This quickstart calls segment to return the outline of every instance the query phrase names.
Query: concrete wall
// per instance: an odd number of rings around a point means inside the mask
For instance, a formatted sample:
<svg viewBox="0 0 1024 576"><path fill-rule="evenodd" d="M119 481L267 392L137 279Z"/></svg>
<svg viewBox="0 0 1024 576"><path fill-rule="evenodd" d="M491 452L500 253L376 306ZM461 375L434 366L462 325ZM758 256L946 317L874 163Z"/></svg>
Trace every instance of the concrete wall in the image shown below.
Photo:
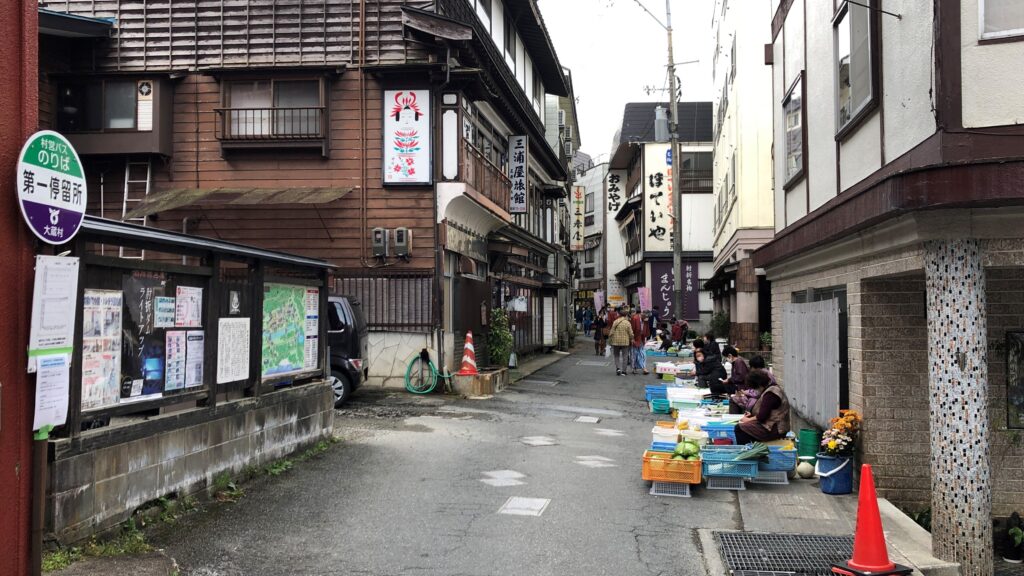
<svg viewBox="0 0 1024 576"><path fill-rule="evenodd" d="M171 494L184 495L194 493L211 486L215 477L223 472L237 473L250 465L260 466L333 435L333 394L325 384L316 383L278 391L261 397L238 400L218 405L211 414L202 410L152 419L143 423L86 432L82 435L83 452L65 457L59 454L71 448L71 440L59 440L51 443L58 455L50 467L50 495L48 499L48 529L62 543L73 543L124 521L143 503ZM139 433L148 428L159 428L166 418L168 431Z"/></svg>

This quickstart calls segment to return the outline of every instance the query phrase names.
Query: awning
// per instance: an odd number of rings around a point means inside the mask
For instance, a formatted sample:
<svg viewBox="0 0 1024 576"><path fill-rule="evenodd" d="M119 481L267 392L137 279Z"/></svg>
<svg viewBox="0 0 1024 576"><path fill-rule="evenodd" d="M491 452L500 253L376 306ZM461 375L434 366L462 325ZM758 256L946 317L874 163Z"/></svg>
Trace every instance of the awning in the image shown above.
<svg viewBox="0 0 1024 576"><path fill-rule="evenodd" d="M113 21L109 19L94 18L39 8L38 13L38 31L41 35L77 38L106 38L110 36L110 32L113 26Z"/></svg>
<svg viewBox="0 0 1024 576"><path fill-rule="evenodd" d="M214 206L223 207L257 205L304 204L327 204L343 197L352 191L352 187L331 188L309 187L285 188L185 188L165 190L146 195L124 218L139 218L175 209L193 206Z"/></svg>
<svg viewBox="0 0 1024 576"><path fill-rule="evenodd" d="M638 211L642 209L642 203L643 199L641 194L636 194L625 201L620 209L615 216L616 220L621 221L628 214L635 210Z"/></svg>

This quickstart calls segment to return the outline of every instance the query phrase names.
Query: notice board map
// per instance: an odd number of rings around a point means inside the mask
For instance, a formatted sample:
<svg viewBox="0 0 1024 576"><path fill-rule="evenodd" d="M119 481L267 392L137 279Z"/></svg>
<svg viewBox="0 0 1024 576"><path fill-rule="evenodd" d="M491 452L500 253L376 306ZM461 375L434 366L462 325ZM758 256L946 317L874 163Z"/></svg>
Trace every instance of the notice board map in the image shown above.
<svg viewBox="0 0 1024 576"><path fill-rule="evenodd" d="M288 374L316 368L316 356L314 352L311 363L308 352L309 348L317 346L318 326L318 298L309 298L307 294L311 291L318 293L317 289L291 285L269 283L265 285L263 308L262 356L262 377L269 377Z"/></svg>

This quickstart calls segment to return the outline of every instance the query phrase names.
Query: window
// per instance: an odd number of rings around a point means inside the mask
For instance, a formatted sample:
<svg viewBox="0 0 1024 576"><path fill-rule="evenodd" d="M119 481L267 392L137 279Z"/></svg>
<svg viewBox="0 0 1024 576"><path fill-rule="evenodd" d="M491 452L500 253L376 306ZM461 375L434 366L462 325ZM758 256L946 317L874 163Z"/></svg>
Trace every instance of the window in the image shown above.
<svg viewBox="0 0 1024 576"><path fill-rule="evenodd" d="M980 37L984 39L997 38L1024 35L1024 4L1019 0L979 0L979 6L980 14L979 19Z"/></svg>
<svg viewBox="0 0 1024 576"><path fill-rule="evenodd" d="M565 110L561 109L559 109L557 113L558 115L558 126L560 127L564 127L565 125Z"/></svg>
<svg viewBox="0 0 1024 576"><path fill-rule="evenodd" d="M585 251L585 263L590 264L595 262L595 249L589 249Z"/></svg>
<svg viewBox="0 0 1024 576"><path fill-rule="evenodd" d="M504 20L504 46L505 54L510 58L514 69L516 60L516 32L515 23L510 13L506 12Z"/></svg>
<svg viewBox="0 0 1024 576"><path fill-rule="evenodd" d="M563 127L564 133L563 131L564 137L564 138L569 139L573 138L573 134L572 125L564 125Z"/></svg>
<svg viewBox="0 0 1024 576"><path fill-rule="evenodd" d="M544 102L544 91L540 73L535 66L533 69L533 98L536 103L540 104Z"/></svg>
<svg viewBox="0 0 1024 576"><path fill-rule="evenodd" d="M226 88L227 104L227 130L225 136L229 138L318 138L322 136L322 126L323 110L321 96L321 84L319 79L285 80L261 79L229 82Z"/></svg>
<svg viewBox="0 0 1024 576"><path fill-rule="evenodd" d="M137 82L133 80L98 80L78 83L72 82L59 85L58 127L62 132L73 132L135 130L137 126Z"/></svg>
<svg viewBox="0 0 1024 576"><path fill-rule="evenodd" d="M565 155L569 157L573 157L573 142L571 141L568 141L564 142L564 147Z"/></svg>
<svg viewBox="0 0 1024 576"><path fill-rule="evenodd" d="M835 19L834 28L836 59L835 78L837 89L837 131L840 131L850 123L873 102L874 90L872 63L872 19L871 10L863 5L846 2Z"/></svg>
<svg viewBox="0 0 1024 576"><path fill-rule="evenodd" d="M782 104L785 136L784 146L785 156L785 179L787 186L803 174L804 162L803 113L803 100L802 73L794 83L787 94Z"/></svg>
<svg viewBox="0 0 1024 576"><path fill-rule="evenodd" d="M595 206L595 197L594 193L588 193L585 197L585 213L593 213Z"/></svg>
<svg viewBox="0 0 1024 576"><path fill-rule="evenodd" d="M486 30L491 31L492 17L491 19L492 11L492 0L476 0L476 7L478 16L484 24Z"/></svg>

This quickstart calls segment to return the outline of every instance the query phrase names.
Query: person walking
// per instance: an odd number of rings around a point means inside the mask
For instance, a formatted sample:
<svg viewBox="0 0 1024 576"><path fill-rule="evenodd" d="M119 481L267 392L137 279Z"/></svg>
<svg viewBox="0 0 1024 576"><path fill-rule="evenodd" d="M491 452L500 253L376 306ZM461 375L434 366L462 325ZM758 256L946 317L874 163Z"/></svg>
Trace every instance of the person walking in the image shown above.
<svg viewBox="0 0 1024 576"><path fill-rule="evenodd" d="M603 356L605 351L606 339L608 332L607 319L604 309L602 308L593 324L594 331L595 351L596 355Z"/></svg>
<svg viewBox="0 0 1024 576"><path fill-rule="evenodd" d="M591 328L593 323L594 317L594 312L592 306L587 306L583 311L583 321L584 335L589 337Z"/></svg>
<svg viewBox="0 0 1024 576"><path fill-rule="evenodd" d="M575 312L574 316L577 328L578 329L584 329L583 322L583 306L577 306Z"/></svg>
<svg viewBox="0 0 1024 576"><path fill-rule="evenodd" d="M641 313L634 313L631 323L634 333L631 350L632 354L632 374L636 375L638 368L645 375L650 374L646 368L645 344L650 335L650 326L648 312Z"/></svg>
<svg viewBox="0 0 1024 576"><path fill-rule="evenodd" d="M610 327L609 342L611 344L616 370L616 374L624 377L628 361L627 356L630 345L633 339L633 332L631 323L629 319L625 314L625 310L623 307Z"/></svg>

